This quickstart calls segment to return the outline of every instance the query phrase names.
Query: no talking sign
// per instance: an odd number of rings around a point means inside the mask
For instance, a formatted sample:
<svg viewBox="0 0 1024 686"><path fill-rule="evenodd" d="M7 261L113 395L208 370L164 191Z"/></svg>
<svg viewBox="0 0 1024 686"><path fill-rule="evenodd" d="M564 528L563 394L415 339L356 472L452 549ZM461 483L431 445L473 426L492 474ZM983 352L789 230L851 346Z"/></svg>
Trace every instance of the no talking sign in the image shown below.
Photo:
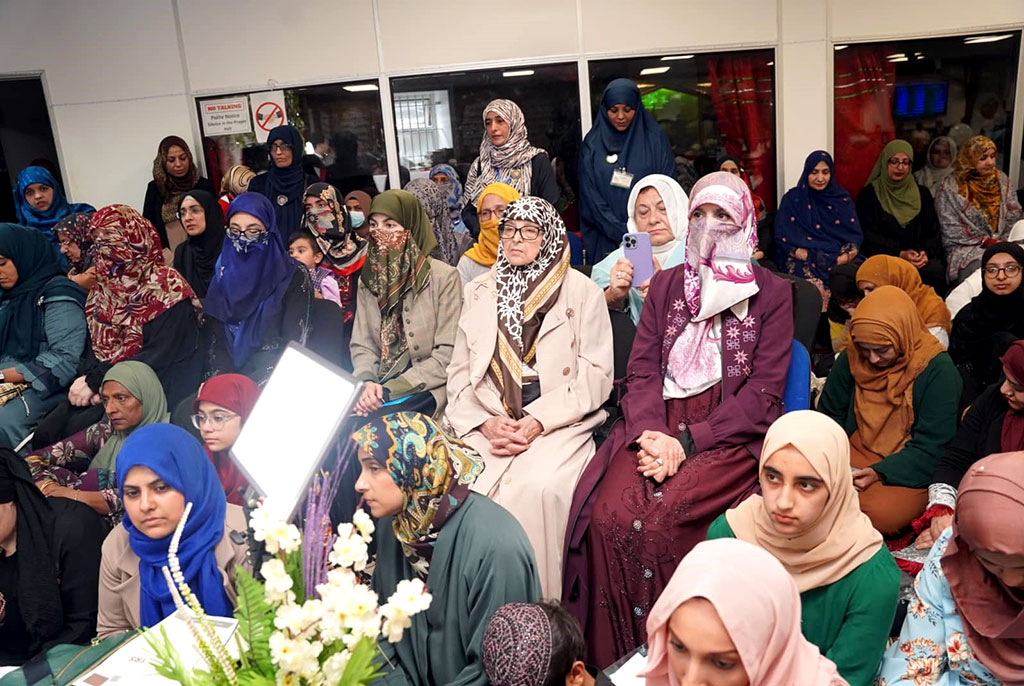
<svg viewBox="0 0 1024 686"><path fill-rule="evenodd" d="M269 133L273 128L287 123L284 92L279 90L256 93L251 93L249 97L253 118L255 135L259 143L265 143Z"/></svg>

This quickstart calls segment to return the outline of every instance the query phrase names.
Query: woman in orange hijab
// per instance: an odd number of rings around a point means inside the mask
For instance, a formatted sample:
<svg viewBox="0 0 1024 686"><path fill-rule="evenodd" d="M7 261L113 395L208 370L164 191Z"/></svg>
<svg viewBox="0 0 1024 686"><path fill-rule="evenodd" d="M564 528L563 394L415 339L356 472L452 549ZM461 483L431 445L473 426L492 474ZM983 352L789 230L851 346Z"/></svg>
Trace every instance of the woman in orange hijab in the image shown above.
<svg viewBox="0 0 1024 686"><path fill-rule="evenodd" d="M908 294L894 286L881 286L867 295L854 312L850 325L850 345L837 358L825 386L817 409L843 426L850 438L854 486L858 489L861 508L885 537L899 533L926 509L928 488L934 468L955 433L961 387L960 375L937 339L928 332L914 302Z"/></svg>
<svg viewBox="0 0 1024 686"><path fill-rule="evenodd" d="M918 269L909 262L900 258L887 255L876 255L866 260L859 268L856 275L857 287L866 294L881 286L888 285L895 286L909 295L913 301L929 332L937 338L944 348L948 348L950 331L952 325L950 312L942 298L935 292L934 288L923 283Z"/></svg>

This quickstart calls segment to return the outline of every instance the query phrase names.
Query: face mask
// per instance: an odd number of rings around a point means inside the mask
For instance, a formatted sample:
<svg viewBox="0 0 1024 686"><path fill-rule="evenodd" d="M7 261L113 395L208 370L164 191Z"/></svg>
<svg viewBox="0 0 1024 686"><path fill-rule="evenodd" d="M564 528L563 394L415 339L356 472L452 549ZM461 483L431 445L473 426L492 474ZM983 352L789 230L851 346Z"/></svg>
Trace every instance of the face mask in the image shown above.
<svg viewBox="0 0 1024 686"><path fill-rule="evenodd" d="M500 223L500 219L491 219L489 220L480 222L480 227L481 233L485 232L497 234L499 225Z"/></svg>
<svg viewBox="0 0 1024 686"><path fill-rule="evenodd" d="M410 232L405 230L392 231L376 228L370 228L370 235L379 251L395 251L400 250L404 247L408 240Z"/></svg>
<svg viewBox="0 0 1024 686"><path fill-rule="evenodd" d="M365 216L363 212L358 210L351 210L349 214L351 223L353 229L357 229L362 227L365 221Z"/></svg>
<svg viewBox="0 0 1024 686"><path fill-rule="evenodd" d="M308 228L317 234L322 236L332 231L338 232L338 221L334 212L330 209L321 209L317 210L308 211L306 217L306 224Z"/></svg>

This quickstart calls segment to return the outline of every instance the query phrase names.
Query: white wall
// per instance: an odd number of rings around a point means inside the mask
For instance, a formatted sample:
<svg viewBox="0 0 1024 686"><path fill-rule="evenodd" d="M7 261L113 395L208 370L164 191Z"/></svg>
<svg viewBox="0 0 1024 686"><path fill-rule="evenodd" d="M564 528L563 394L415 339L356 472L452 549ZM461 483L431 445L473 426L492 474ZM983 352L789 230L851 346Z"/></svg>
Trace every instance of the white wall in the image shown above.
<svg viewBox="0 0 1024 686"><path fill-rule="evenodd" d="M183 136L199 149L194 96L406 74L496 63L517 63L690 50L699 51L768 46L776 49L780 191L793 184L808 150L832 147L832 43L949 34L1024 26L1024 0L699 0L522 0L508 13L476 0L308 0L290 5L271 0L0 0L0 74L43 73L62 165L72 199L100 205L119 201L140 206L158 141L169 133ZM1018 92L1016 141L1024 124L1024 96Z"/></svg>

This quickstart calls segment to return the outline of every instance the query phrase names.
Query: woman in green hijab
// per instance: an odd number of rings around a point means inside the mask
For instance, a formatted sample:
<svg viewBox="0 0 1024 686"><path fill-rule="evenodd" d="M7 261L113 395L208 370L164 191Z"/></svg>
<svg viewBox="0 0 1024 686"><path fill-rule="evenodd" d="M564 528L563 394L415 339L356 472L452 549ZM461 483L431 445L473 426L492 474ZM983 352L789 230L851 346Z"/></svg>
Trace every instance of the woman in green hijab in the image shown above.
<svg viewBox="0 0 1024 686"><path fill-rule="evenodd" d="M942 296L947 291L946 262L941 239L941 228L935 211L933 197L927 188L918 184L912 174L913 149L908 141L894 140L886 145L856 203L857 214L864 234L861 253L866 257L882 254L904 259L917 268L924 283L934 288Z"/></svg>
<svg viewBox="0 0 1024 686"><path fill-rule="evenodd" d="M102 420L80 432L27 456L34 480L42 492L49 497L63 497L81 501L109 518L112 525L120 519L122 509L115 482L116 460L123 443L129 434L141 426L169 422L169 415L165 395L157 374L147 364L137 361L126 361L113 365L103 378L99 394L106 414Z"/></svg>
<svg viewBox="0 0 1024 686"><path fill-rule="evenodd" d="M429 415L440 415L445 405L446 368L451 360L462 300L461 280L453 267L429 256L436 246L436 240L427 215L417 198L407 191L391 190L376 196L371 205L368 225L370 236L366 262L363 268L350 347L354 374L367 383L354 411L357 416L368 417L386 407L387 412L414 411Z"/></svg>

